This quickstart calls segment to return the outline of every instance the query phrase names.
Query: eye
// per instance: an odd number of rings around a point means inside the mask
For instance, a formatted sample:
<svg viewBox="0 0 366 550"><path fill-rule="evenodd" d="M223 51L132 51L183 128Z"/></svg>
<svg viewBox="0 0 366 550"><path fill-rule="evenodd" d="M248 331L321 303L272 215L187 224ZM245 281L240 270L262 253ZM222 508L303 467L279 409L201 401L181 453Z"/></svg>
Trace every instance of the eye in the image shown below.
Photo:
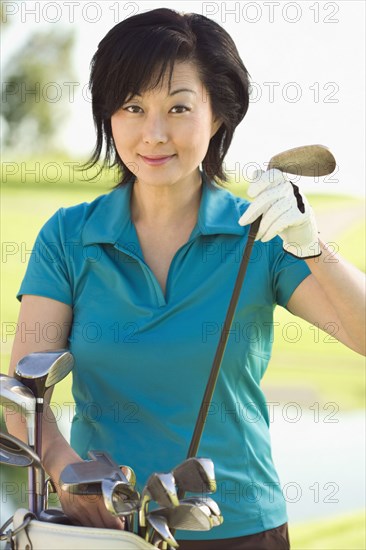
<svg viewBox="0 0 366 550"><path fill-rule="evenodd" d="M139 106L135 105L130 105L123 108L124 110L130 113L136 113L141 112L141 108Z"/></svg>
<svg viewBox="0 0 366 550"><path fill-rule="evenodd" d="M183 105L177 105L173 107L172 110L173 112L175 109L175 113L179 114L181 113L190 111L191 110L187 107Z"/></svg>

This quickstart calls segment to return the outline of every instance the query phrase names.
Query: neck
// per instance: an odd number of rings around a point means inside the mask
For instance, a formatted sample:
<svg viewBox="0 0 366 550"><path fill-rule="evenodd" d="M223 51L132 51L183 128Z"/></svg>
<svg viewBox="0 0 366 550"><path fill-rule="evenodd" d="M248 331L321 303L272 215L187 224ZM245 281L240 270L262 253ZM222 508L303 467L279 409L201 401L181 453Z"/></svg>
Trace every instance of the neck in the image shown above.
<svg viewBox="0 0 366 550"><path fill-rule="evenodd" d="M154 227L168 227L174 225L179 225L183 220L196 222L200 203L202 183L201 174L198 172L197 177L192 178L191 182L184 182L174 185L161 186L145 185L136 180L133 186L131 197L131 216L134 223L137 224Z"/></svg>

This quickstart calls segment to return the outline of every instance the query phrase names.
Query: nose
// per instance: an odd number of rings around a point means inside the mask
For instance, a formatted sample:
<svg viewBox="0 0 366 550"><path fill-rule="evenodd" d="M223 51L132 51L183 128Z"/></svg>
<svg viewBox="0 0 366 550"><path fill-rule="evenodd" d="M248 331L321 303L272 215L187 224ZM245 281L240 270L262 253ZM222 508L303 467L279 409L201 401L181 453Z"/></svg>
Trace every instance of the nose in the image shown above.
<svg viewBox="0 0 366 550"><path fill-rule="evenodd" d="M142 138L145 144L146 143L152 144L157 143L166 143L168 140L168 131L167 124L165 118L162 114L151 112L145 115L145 119L142 130Z"/></svg>

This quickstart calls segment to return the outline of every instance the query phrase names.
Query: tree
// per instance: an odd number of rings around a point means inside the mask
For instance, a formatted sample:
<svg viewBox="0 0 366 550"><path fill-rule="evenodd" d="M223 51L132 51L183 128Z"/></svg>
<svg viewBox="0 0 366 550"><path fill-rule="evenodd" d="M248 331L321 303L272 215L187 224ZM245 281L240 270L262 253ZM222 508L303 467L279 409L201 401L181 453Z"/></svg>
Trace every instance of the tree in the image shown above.
<svg viewBox="0 0 366 550"><path fill-rule="evenodd" d="M73 79L73 71L71 59L72 48L74 43L74 33L62 27L62 32L38 32L31 35L23 47L10 58L3 71L4 75L2 86L2 116L5 122L4 133L4 147L17 151L40 151L47 152L57 149L56 140L56 129L67 112L67 108L71 89L70 84Z"/></svg>

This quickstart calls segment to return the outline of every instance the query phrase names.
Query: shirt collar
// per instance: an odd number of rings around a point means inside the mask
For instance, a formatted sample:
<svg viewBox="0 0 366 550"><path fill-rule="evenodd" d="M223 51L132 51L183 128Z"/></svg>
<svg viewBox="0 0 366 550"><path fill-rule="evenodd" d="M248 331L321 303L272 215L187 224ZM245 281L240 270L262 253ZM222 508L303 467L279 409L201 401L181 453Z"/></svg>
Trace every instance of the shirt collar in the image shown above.
<svg viewBox="0 0 366 550"><path fill-rule="evenodd" d="M115 189L109 193L98 198L84 226L82 234L82 241L84 245L99 243L109 243L114 244L126 241L131 232L135 233L130 216L130 197L133 184L132 180L123 186ZM203 173L203 185L202 194L197 223L192 233L191 238L201 235L225 234L244 235L247 231L247 227L243 227L238 224L238 220L247 206L248 202L234 195L208 179Z"/></svg>

